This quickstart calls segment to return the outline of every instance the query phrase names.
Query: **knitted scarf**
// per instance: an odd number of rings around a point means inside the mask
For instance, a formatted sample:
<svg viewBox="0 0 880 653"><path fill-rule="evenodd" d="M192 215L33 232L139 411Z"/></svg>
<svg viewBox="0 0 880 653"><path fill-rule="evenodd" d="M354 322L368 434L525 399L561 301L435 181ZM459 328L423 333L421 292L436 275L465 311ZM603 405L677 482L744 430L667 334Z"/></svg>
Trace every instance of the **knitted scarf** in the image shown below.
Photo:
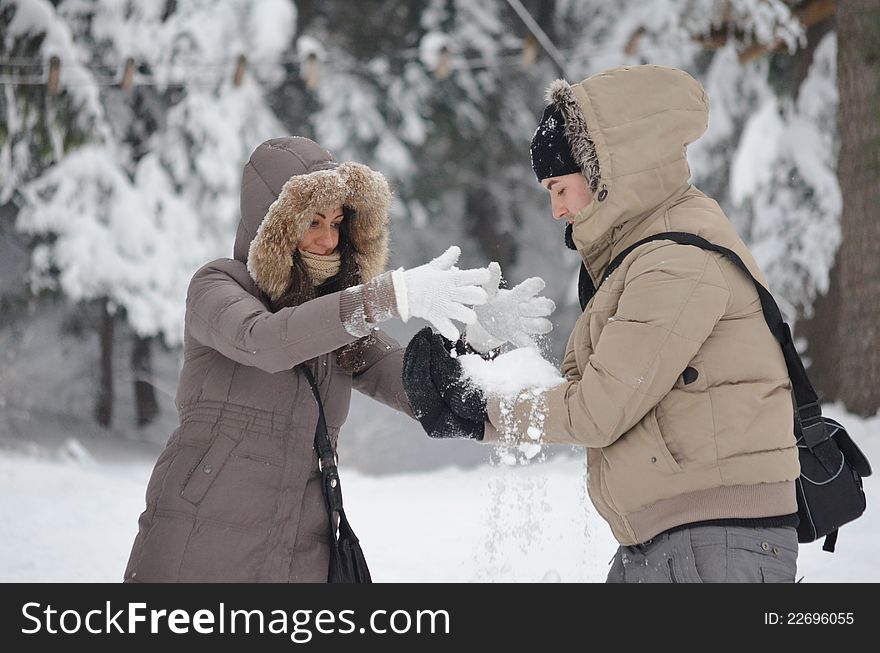
<svg viewBox="0 0 880 653"><path fill-rule="evenodd" d="M319 286L324 282L338 273L341 265L340 256L338 251L328 255L321 255L310 253L306 251L300 251L300 255L309 272L315 286Z"/></svg>

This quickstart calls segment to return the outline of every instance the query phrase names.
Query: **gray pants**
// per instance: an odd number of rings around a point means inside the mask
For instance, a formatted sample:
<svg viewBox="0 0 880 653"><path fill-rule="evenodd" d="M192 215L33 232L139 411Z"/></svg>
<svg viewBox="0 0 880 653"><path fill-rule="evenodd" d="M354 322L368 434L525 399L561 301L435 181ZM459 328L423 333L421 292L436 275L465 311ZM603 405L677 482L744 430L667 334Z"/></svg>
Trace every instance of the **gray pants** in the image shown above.
<svg viewBox="0 0 880 653"><path fill-rule="evenodd" d="M796 530L792 528L759 528L732 526L697 526L659 535L640 545L619 547L612 561L606 583L698 583L739 582L772 583L795 581L798 546Z"/></svg>

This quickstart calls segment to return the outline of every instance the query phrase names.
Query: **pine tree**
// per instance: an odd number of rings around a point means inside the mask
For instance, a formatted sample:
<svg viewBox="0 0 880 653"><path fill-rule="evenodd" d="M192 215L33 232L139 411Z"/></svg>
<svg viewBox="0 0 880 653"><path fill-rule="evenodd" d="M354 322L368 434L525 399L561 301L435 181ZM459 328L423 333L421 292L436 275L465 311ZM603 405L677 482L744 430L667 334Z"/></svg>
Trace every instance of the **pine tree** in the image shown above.
<svg viewBox="0 0 880 653"><path fill-rule="evenodd" d="M106 136L107 128L105 117L91 73L82 63L87 57L75 39L69 26L53 5L45 0L0 0L0 71L6 79L0 99L0 169L0 227L5 245L22 264L13 269L25 268L33 250L44 246L49 236L24 233L15 227L20 205L26 205L27 185L82 144ZM31 305L27 274L23 274L0 290L5 326L10 338L22 329L20 322ZM17 347L7 347L6 354L8 363L16 359Z"/></svg>
<svg viewBox="0 0 880 653"><path fill-rule="evenodd" d="M287 0L224 3L221 7L207 0L161 5L93 0L61 3L56 10L46 3L45 11L79 48L73 60L87 63L73 88L85 87L100 119L100 131L87 142L54 159L51 168L34 175L19 191L23 201L16 228L38 240L30 259L35 290L54 289L73 302L98 304L101 353L99 390L95 414L100 424L110 426L114 410L113 347L120 324L132 331L131 361L139 424L148 423L157 407L150 377L151 343L175 346L180 343L186 284L194 271L208 260L230 253L238 215L238 189L242 165L257 142L279 134L280 126L266 107L258 75L233 78L237 53L249 52L257 72L271 76L289 40L296 12ZM129 58L136 62L135 89L120 88L118 75ZM61 122L57 130L63 135L69 123Z"/></svg>

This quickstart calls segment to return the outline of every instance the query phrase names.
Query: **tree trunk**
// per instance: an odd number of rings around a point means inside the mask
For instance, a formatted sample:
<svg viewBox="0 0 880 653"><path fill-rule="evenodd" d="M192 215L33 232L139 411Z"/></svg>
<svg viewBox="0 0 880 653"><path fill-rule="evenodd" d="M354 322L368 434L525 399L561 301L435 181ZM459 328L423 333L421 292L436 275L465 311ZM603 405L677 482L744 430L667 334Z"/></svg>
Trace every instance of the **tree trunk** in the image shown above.
<svg viewBox="0 0 880 653"><path fill-rule="evenodd" d="M131 365L134 381L134 391L137 426L141 427L151 423L157 416L159 412L159 407L154 386L152 382L152 359L151 352L152 340L148 338L143 338L135 334L133 338L131 357Z"/></svg>
<svg viewBox="0 0 880 653"><path fill-rule="evenodd" d="M811 381L822 402L835 401L838 397L840 381L840 363L837 348L840 307L839 300L841 292L838 254L830 271L829 286L825 294L816 297L811 318L802 317L797 320L795 327L795 336L805 338L807 345L805 358L809 361L808 373ZM812 64L816 47L828 31L835 28L833 15L829 20L811 26L806 30L807 44L792 56L792 83L796 98Z"/></svg>
<svg viewBox="0 0 880 653"><path fill-rule="evenodd" d="M840 393L841 368L839 354L839 332L842 288L840 281L840 250L830 271L829 285L827 293L816 298L813 304L813 314L811 318L798 320L794 331L797 337L803 336L807 341L806 358L809 362L807 371L812 384L822 402L837 401Z"/></svg>
<svg viewBox="0 0 880 653"><path fill-rule="evenodd" d="M839 397L849 410L863 416L874 415L880 408L880 213L880 77L880 0L848 0L835 4L838 32L838 85L840 97L839 124L841 139L838 174L843 199L841 222L842 243L838 253L840 280L840 318L838 334L840 369Z"/></svg>
<svg viewBox="0 0 880 653"><path fill-rule="evenodd" d="M113 346L115 322L114 314L110 312L107 298L100 301L101 320L99 332L100 346L100 354L99 387L95 410L95 419L104 428L111 426L114 400L113 375Z"/></svg>

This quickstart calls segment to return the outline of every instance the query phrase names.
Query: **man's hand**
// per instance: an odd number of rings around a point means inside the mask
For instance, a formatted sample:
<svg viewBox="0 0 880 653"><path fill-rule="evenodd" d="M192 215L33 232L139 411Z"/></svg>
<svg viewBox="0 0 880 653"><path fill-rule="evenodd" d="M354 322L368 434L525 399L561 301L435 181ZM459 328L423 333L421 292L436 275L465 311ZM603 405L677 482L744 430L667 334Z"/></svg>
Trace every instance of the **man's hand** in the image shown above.
<svg viewBox="0 0 880 653"><path fill-rule="evenodd" d="M464 419L473 421L484 422L488 420L485 397L482 391L471 383L464 375L461 362L456 358L451 358L441 335L430 333L430 372L433 385L437 390L452 413Z"/></svg>
<svg viewBox="0 0 880 653"><path fill-rule="evenodd" d="M425 327L412 338L406 349L403 362L402 379L404 389L414 414L429 437L436 438L462 438L479 440L483 438L485 425L483 420L470 420L454 413L447 404L433 380L432 373L432 359L435 347L434 340L440 340L443 357L451 360L442 343L441 337L433 333L430 327Z"/></svg>
<svg viewBox="0 0 880 653"><path fill-rule="evenodd" d="M500 346L508 341L519 347L535 346L532 336L549 333L552 329L552 324L547 318L555 309L555 304L550 298L537 296L545 287L544 281L539 277L530 277L510 290L500 288L501 270L498 263L493 262L488 265L489 278L483 286L488 298L487 302L474 308L478 321L468 324L466 331L466 341L477 351L485 353Z"/></svg>

